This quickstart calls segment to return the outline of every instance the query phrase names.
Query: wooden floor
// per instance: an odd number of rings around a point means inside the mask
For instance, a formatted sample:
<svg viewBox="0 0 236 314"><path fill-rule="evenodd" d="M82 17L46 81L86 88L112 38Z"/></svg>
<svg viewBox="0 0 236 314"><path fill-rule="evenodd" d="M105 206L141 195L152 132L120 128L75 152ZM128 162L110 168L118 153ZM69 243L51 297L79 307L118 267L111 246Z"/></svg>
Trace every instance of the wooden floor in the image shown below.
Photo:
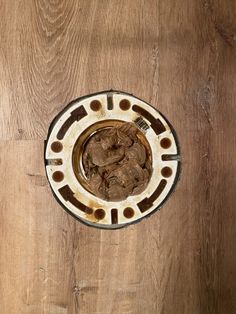
<svg viewBox="0 0 236 314"><path fill-rule="evenodd" d="M236 155L235 123L236 119L236 2L232 0L115 0L111 1L71 0L0 0L0 170L1 174L0 203L0 314L179 314L236 313ZM111 88L132 93L157 107L173 124L179 137L182 156L182 175L176 191L160 212L137 224L118 231L98 230L81 224L64 211L57 203L52 195L45 176L43 155L44 143L49 125L54 116L70 101L80 96Z"/></svg>

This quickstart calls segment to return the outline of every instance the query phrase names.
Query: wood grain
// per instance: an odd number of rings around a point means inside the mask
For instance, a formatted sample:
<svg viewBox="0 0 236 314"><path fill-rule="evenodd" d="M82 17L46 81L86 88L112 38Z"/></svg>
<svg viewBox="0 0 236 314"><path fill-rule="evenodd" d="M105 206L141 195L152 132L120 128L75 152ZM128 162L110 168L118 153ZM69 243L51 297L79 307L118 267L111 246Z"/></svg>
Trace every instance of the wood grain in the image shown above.
<svg viewBox="0 0 236 314"><path fill-rule="evenodd" d="M134 1L115 0L111 1L39 0L30 1L0 0L0 168L1 174L0 207L0 312L4 314L92 314L169 314L236 313L236 247L235 175L236 168L235 153L236 85L236 2L229 0ZM85 226L66 213L53 198L45 176L43 157L44 141L50 121L68 102L77 97L109 88L130 92L156 106L173 124L179 137L182 156L182 172L181 179L174 194L160 212L137 224L118 231L99 230Z"/></svg>

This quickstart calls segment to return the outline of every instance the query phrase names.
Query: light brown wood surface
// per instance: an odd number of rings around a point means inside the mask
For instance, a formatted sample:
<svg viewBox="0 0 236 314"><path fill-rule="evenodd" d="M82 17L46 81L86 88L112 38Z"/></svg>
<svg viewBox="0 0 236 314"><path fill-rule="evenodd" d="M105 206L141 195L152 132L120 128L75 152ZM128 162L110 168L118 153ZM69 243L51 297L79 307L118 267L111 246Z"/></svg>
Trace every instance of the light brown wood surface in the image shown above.
<svg viewBox="0 0 236 314"><path fill-rule="evenodd" d="M0 314L175 314L236 313L236 206L235 177L236 167L235 144L236 96L236 2L232 0L146 0L101 1L53 0L0 0L0 244ZM43 153L48 126L55 115L70 101L80 96L110 88L130 92L157 107L174 125L180 140L182 159L182 172L181 179L174 194L159 212L137 224L121 230L113 231L100 230L85 226L66 213L58 204L53 197L45 176Z"/></svg>

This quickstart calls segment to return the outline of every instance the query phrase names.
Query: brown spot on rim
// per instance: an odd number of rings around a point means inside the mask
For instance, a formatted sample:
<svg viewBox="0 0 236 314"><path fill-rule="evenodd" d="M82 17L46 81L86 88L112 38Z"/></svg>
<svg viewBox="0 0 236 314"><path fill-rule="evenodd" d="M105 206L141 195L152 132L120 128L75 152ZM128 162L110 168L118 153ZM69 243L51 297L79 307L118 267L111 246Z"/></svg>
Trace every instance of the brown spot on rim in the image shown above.
<svg viewBox="0 0 236 314"><path fill-rule="evenodd" d="M121 109L125 111L130 109L131 105L130 101L126 99L124 99L120 101L119 105Z"/></svg>
<svg viewBox="0 0 236 314"><path fill-rule="evenodd" d="M172 169L169 167L164 167L163 169L162 167L161 173L163 177L167 177L166 178L171 176L172 174Z"/></svg>
<svg viewBox="0 0 236 314"><path fill-rule="evenodd" d="M55 171L52 176L53 180L56 182L60 182L64 179L64 175L63 172L59 171Z"/></svg>
<svg viewBox="0 0 236 314"><path fill-rule="evenodd" d="M90 106L91 110L95 111L99 111L101 109L101 105L100 101L96 100L93 100L90 104Z"/></svg>
<svg viewBox="0 0 236 314"><path fill-rule="evenodd" d="M94 215L96 219L100 220L104 218L106 214L104 210L102 209L97 209L96 211L95 209Z"/></svg>
<svg viewBox="0 0 236 314"><path fill-rule="evenodd" d="M134 212L133 208L129 207L128 207L124 209L123 214L127 219L128 217L128 219L133 217L135 212Z"/></svg>
<svg viewBox="0 0 236 314"><path fill-rule="evenodd" d="M58 141L56 141L52 143L51 146L51 150L56 153L58 153L62 151L63 147L62 143Z"/></svg>
<svg viewBox="0 0 236 314"><path fill-rule="evenodd" d="M161 147L165 149L168 149L171 145L172 143L170 139L165 137L166 138L163 138L160 142Z"/></svg>

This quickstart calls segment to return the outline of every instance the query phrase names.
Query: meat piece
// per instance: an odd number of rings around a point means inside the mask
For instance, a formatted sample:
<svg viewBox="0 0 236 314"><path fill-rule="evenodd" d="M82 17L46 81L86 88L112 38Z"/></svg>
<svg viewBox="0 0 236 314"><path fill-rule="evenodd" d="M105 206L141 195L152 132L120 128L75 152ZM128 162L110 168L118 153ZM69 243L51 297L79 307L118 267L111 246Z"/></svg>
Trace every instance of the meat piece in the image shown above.
<svg viewBox="0 0 236 314"><path fill-rule="evenodd" d="M121 145L127 147L131 146L133 143L132 139L126 134L122 132L122 131L118 129L116 135L117 133L117 144L115 145Z"/></svg>
<svg viewBox="0 0 236 314"><path fill-rule="evenodd" d="M99 192L99 189L102 183L102 179L100 175L98 174L96 174L92 176L91 177L89 181L89 184L92 190L97 193Z"/></svg>
<svg viewBox="0 0 236 314"><path fill-rule="evenodd" d="M145 189L147 185L148 181L149 180L146 180L142 182L139 182L139 185L135 187L134 187L133 191L131 195L136 195L142 193Z"/></svg>
<svg viewBox="0 0 236 314"><path fill-rule="evenodd" d="M124 163L124 164L120 166L120 165L114 170L110 172L109 176L107 178L108 183L110 180L115 178L118 183L123 186L126 187L130 185L133 185L135 181L135 179L132 167L131 166L129 163Z"/></svg>
<svg viewBox="0 0 236 314"><path fill-rule="evenodd" d="M118 183L110 185L107 191L108 195L108 200L116 201L120 201L127 198L128 196L128 191L123 187L119 184Z"/></svg>
<svg viewBox="0 0 236 314"><path fill-rule="evenodd" d="M101 145L104 150L114 147L117 143L116 129L111 128L111 129L106 130L99 132L100 134L100 139Z"/></svg>
<svg viewBox="0 0 236 314"><path fill-rule="evenodd" d="M119 130L130 137L133 140L137 140L137 135L136 135L138 130L134 124L130 122L126 122L128 123L123 123L122 125L118 127L118 131Z"/></svg>
<svg viewBox="0 0 236 314"><path fill-rule="evenodd" d="M98 173L91 176L91 177L88 182L89 186L91 190L94 194L99 196L103 198L106 193L105 183L100 175Z"/></svg>
<svg viewBox="0 0 236 314"><path fill-rule="evenodd" d="M116 149L103 149L100 142L93 142L88 144L86 151L87 157L87 165L89 165L89 162L97 166L104 166L120 161L124 156L125 151L123 146L119 147Z"/></svg>
<svg viewBox="0 0 236 314"><path fill-rule="evenodd" d="M107 156L106 161L103 162L104 165L109 165L115 163L119 161L124 157L125 151L124 147L122 146L117 148L116 148L112 150L111 148L111 150L107 150Z"/></svg>
<svg viewBox="0 0 236 314"><path fill-rule="evenodd" d="M120 201L126 199L129 195L133 195L141 193L146 188L152 172L151 162L147 155L145 146L142 143L137 136L137 129L133 123L124 123L121 125L98 132L89 139L83 154L83 162L90 190L97 196L110 201Z"/></svg>
<svg viewBox="0 0 236 314"><path fill-rule="evenodd" d="M150 160L148 159L146 159L145 166L145 167L148 171L151 175L152 169L152 165Z"/></svg>
<svg viewBox="0 0 236 314"><path fill-rule="evenodd" d="M138 185L134 187L132 194L132 195L136 195L142 193L146 187L149 181L150 174L149 173L147 169L143 169L143 176L142 180L139 181Z"/></svg>
<svg viewBox="0 0 236 314"><path fill-rule="evenodd" d="M125 154L128 159L130 160L135 159L138 163L139 165L143 166L146 160L146 150L144 146L139 142L135 142L130 148L126 150Z"/></svg>
<svg viewBox="0 0 236 314"><path fill-rule="evenodd" d="M100 175L106 178L108 177L111 172L112 171L116 169L118 165L117 163L114 163L103 167L99 167L98 171Z"/></svg>

